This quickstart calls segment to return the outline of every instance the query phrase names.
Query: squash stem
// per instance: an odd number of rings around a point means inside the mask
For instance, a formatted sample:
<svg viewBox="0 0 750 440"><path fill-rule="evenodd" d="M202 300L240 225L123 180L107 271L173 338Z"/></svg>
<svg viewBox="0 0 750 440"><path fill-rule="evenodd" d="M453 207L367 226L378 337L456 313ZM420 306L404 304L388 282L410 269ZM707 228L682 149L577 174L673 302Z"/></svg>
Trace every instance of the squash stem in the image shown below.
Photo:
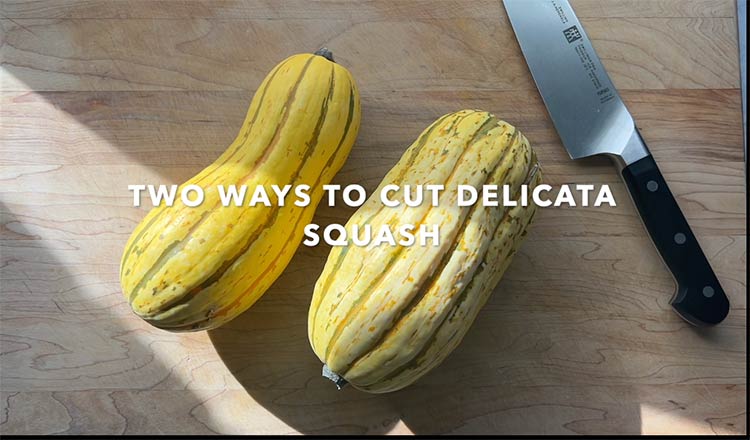
<svg viewBox="0 0 750 440"><path fill-rule="evenodd" d="M328 49L324 47L323 47L314 52L314 55L322 56L332 62L335 62L333 56L332 52Z"/></svg>
<svg viewBox="0 0 750 440"><path fill-rule="evenodd" d="M328 368L327 364L324 364L322 370L322 376L327 378L334 382L338 389L340 390L345 387L348 383L344 378L340 376Z"/></svg>

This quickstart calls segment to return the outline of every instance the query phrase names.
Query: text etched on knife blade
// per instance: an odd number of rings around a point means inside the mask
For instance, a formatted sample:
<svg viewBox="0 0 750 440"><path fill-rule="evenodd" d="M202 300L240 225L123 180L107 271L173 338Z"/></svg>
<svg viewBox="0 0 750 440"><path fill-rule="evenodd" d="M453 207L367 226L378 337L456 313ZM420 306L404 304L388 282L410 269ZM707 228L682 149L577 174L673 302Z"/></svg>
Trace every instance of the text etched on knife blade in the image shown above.
<svg viewBox="0 0 750 440"><path fill-rule="evenodd" d="M561 21L561 23L565 24L569 21L565 13L565 10L554 0L551 2L557 14Z"/></svg>
<svg viewBox="0 0 750 440"><path fill-rule="evenodd" d="M601 105L613 99L614 99L614 92L608 87L604 86L599 76L597 67L584 43L583 42L575 46L575 50L585 70L595 89Z"/></svg>

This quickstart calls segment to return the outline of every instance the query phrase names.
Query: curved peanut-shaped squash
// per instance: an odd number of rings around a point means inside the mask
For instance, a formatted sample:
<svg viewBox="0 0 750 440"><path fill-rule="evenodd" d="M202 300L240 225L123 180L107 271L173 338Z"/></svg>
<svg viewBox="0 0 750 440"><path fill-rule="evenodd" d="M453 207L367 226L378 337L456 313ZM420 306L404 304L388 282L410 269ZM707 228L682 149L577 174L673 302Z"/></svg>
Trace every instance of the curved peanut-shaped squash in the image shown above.
<svg viewBox="0 0 750 440"><path fill-rule="evenodd" d="M354 225L371 225L373 232L388 224L394 231L399 224L440 225L440 241L438 246L416 244L410 247L384 245L361 247L351 245L334 248L316 285L309 314L308 335L315 353L325 363L324 374L340 383L349 383L359 389L376 393L398 390L412 383L442 361L458 345L503 274L520 244L535 213L535 206L483 207L481 201L470 207L457 207L457 184L471 185L481 191L483 185L509 185L514 199L519 200L521 184L529 184L529 194L542 178L536 157L526 138L514 127L483 111L465 110L442 117L425 130L381 182L380 186L347 223L347 231ZM444 184L438 207L432 207L428 200L419 207L384 207L379 198L380 189L388 184L405 185ZM391 199L401 200L401 193L396 193Z"/></svg>
<svg viewBox="0 0 750 440"><path fill-rule="evenodd" d="M269 287L287 265L302 239L304 226L310 222L323 193L323 188L343 165L353 145L360 124L360 106L357 88L349 71L333 62L327 49L314 54L297 54L283 61L266 77L252 101L245 121L236 139L217 160L182 185L196 184L205 190L204 202L196 207L187 207L177 199L172 207L162 205L152 209L134 231L125 248L120 267L120 278L123 291L135 313L156 327L176 331L214 328L230 320L251 306ZM307 207L297 207L292 201L278 207L273 185L309 185L311 202ZM221 206L218 186L248 185L244 206ZM249 208L248 203L257 184L267 188L272 206L258 204Z"/></svg>

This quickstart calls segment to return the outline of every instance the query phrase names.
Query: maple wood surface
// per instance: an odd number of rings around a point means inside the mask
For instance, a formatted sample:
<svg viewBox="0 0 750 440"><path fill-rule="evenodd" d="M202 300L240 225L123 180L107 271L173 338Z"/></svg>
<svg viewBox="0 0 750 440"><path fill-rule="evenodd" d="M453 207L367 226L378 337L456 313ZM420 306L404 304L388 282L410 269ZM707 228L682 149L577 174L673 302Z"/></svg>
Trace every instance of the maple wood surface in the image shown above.
<svg viewBox="0 0 750 440"><path fill-rule="evenodd" d="M572 3L733 304L727 320L716 328L698 330L683 322L668 306L675 285L647 236L614 168L604 157L572 162L562 147L535 88L500 1L290 1L0 0L0 247L0 433L341 433L504 433L509 434L746 433L746 235L745 174L735 8L732 0L579 0ZM181 183L217 157L236 135L254 91L267 72L284 57L324 46L354 74L362 94L363 118L357 144L335 183L360 183L371 191L422 129L442 114L465 108L482 108L519 127L535 147L548 184L605 183L613 188L618 207L541 209L526 241L460 347L444 363L409 388L383 396L348 389L340 391L320 374L321 365L306 341L307 308L329 247L301 248L282 276L254 307L224 327L210 332L174 334L154 329L131 313L118 284L118 265L124 243L147 209L133 207L128 183ZM345 222L353 208L319 208L315 223Z"/></svg>

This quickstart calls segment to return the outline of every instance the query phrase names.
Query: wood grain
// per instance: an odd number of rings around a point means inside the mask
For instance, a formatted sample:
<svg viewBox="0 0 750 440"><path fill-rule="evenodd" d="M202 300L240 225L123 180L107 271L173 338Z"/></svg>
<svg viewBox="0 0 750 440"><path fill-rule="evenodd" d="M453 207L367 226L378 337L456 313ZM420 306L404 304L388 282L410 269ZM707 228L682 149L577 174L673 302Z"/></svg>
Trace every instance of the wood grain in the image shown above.
<svg viewBox="0 0 750 440"><path fill-rule="evenodd" d="M332 15L336 19L291 17L282 19L248 18L242 20L214 18L167 19L0 19L5 38L2 50L5 90L254 90L270 68L283 58L304 49L313 50L323 46L336 47L336 60L350 68L364 90L380 93L408 90L513 90L534 88L506 18L494 14L470 18L436 18L393 13L381 18L339 19L347 14ZM739 83L735 18L729 17L655 17L647 18L593 17L582 20L615 83L622 89L704 88L737 88ZM248 50L248 42L263 38L259 50Z"/></svg>
<svg viewBox="0 0 750 440"><path fill-rule="evenodd" d="M244 20L250 17L262 19L343 19L351 21L374 21L386 18L465 18L476 19L491 16L505 19L506 15L500 3L493 0L475 0L471 2L459 0L414 0L407 2L390 2L382 0L359 0L353 3L342 0L327 0L312 2L305 0L288 0L281 2L270 0L121 0L117 1L99 0L5 0L0 6L0 11L8 19L34 18L121 19L125 18L174 19L207 18L223 18ZM734 17L736 13L733 0L572 0L578 18L620 17L624 18L649 17Z"/></svg>
<svg viewBox="0 0 750 440"><path fill-rule="evenodd" d="M699 331L685 324L669 308L673 282L650 242L612 166L600 157L573 163L564 152L530 78L500 2L270 1L0 1L0 185L0 434L126 434L295 433L334 434L379 433L528 434L746 433L746 227L745 180L734 8L733 1L580 0L573 3L733 304L728 320L714 329ZM267 71L284 56L326 44L333 49L337 60L352 70L363 93L363 124L355 149L336 181L374 187L418 133L439 115L462 108L485 108L521 128L536 148L548 183L608 183L616 194L617 208L543 208L519 254L462 344L445 363L410 388L388 395L370 395L351 389L339 391L320 375L320 364L306 342L306 315L313 284L327 256L328 248L301 248L284 274L253 308L223 328L206 333L172 334L152 328L133 315L121 294L117 272L123 243L147 209L132 207L128 183L180 183L218 156L235 135L252 94ZM344 222L351 208L319 208L316 223Z"/></svg>

